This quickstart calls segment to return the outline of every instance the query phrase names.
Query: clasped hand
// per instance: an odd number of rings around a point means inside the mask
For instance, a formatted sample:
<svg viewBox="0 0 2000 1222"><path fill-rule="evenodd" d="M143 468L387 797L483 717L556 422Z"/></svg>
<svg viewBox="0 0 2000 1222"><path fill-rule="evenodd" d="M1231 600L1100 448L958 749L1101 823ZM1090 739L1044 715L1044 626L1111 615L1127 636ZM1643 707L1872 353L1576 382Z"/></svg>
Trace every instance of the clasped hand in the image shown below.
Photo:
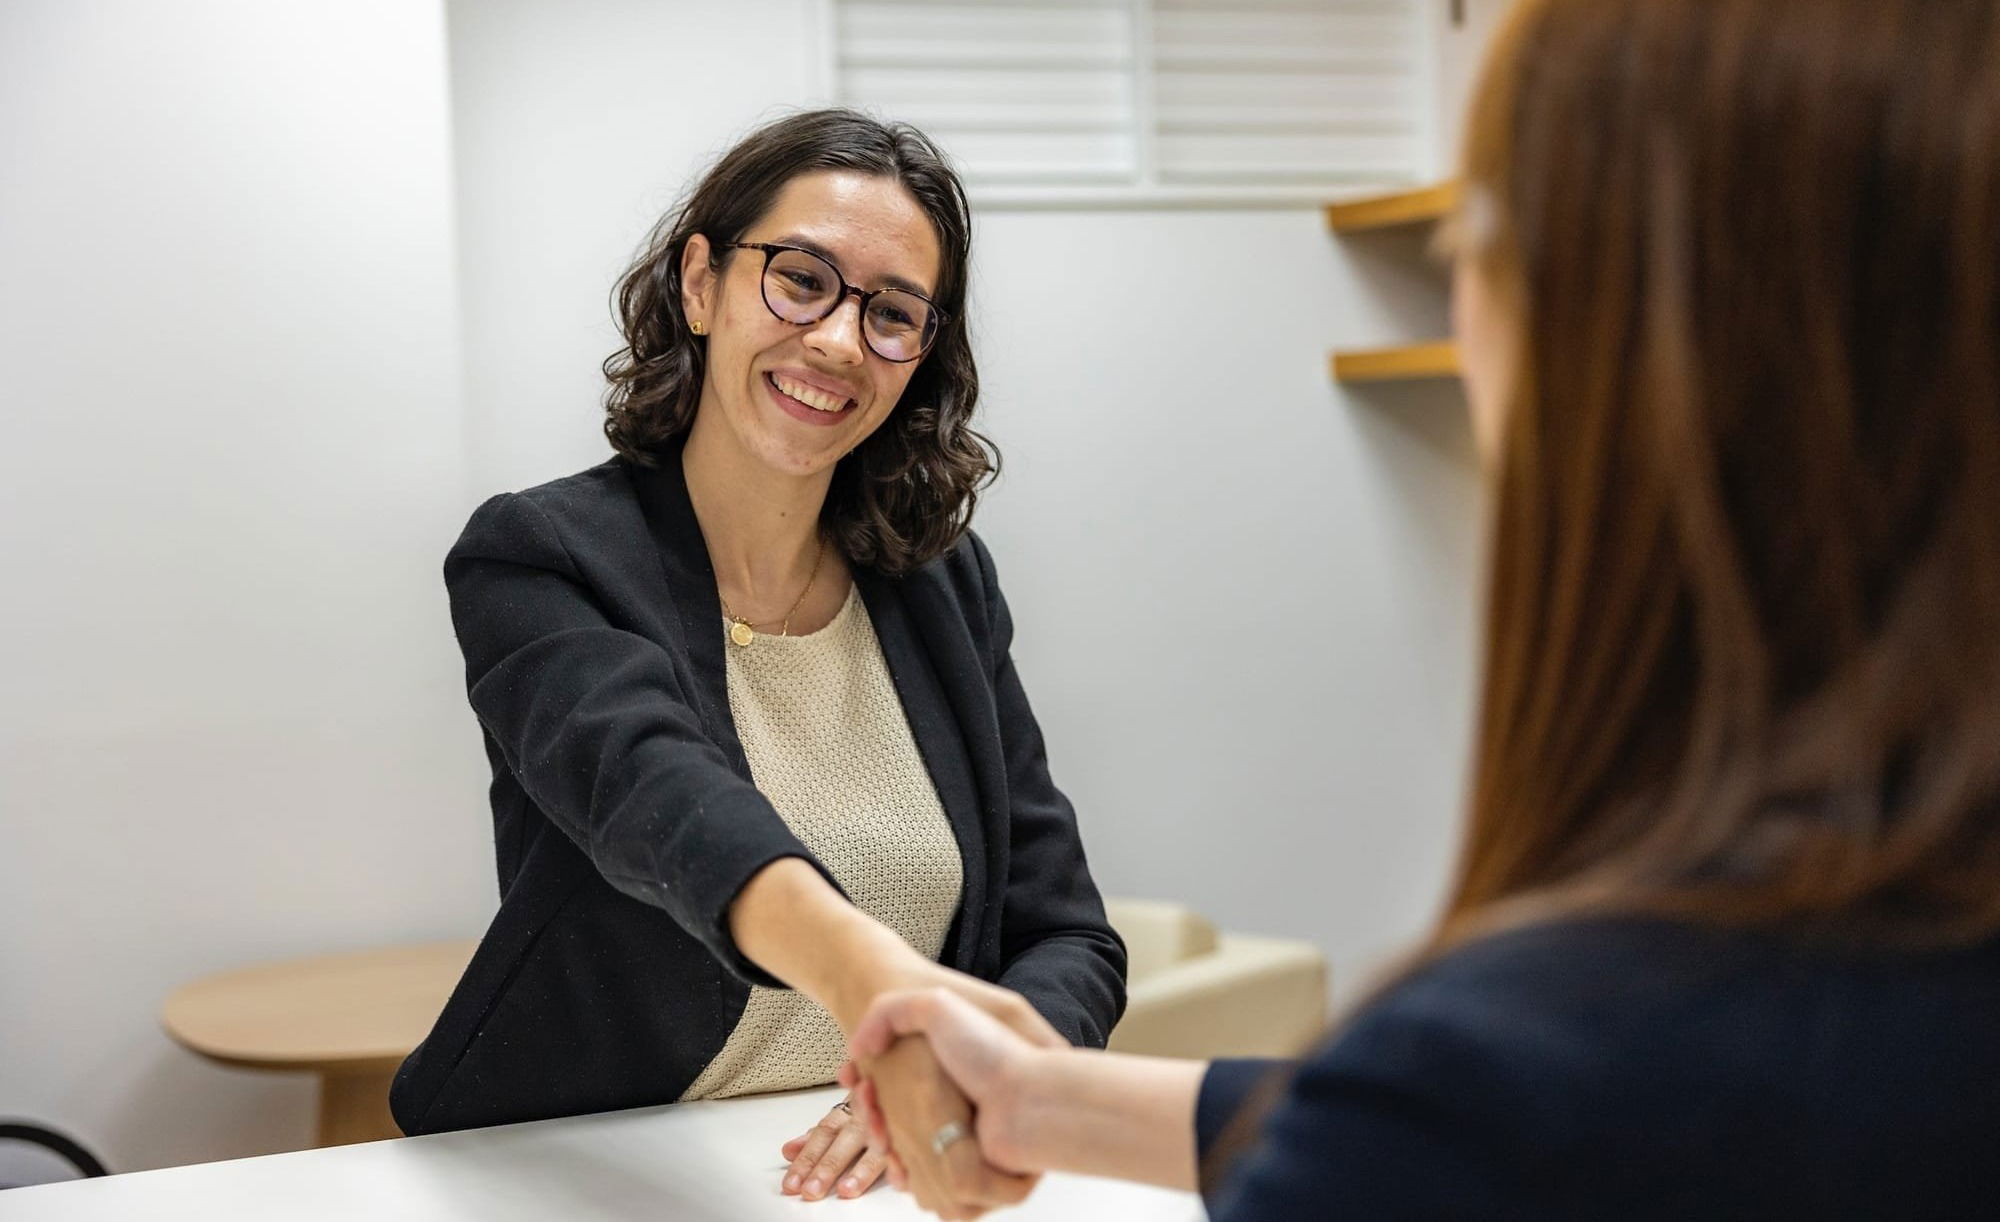
<svg viewBox="0 0 2000 1222"><path fill-rule="evenodd" d="M813 1129L785 1143L781 1153L788 1162L781 1191L817 1201L831 1193L847 1199L864 1193L885 1172L895 1186L911 1193L920 1207L948 1219L976 1218L991 1208L1018 1202L1028 1196L1039 1176L1009 1172L984 1158L976 1111L921 1037L901 1038L872 1038L868 1051L843 1066L840 1080L854 1092L849 1104L834 1107ZM1063 1039L1022 997L1011 991L932 965L933 971L899 989L878 993L867 1015L884 1012L880 1000L942 992L952 995L1027 1047L1065 1047ZM936 1148L936 1137L954 1124L967 1136Z"/></svg>
<svg viewBox="0 0 2000 1222"><path fill-rule="evenodd" d="M891 1181L913 1193L919 1206L946 1219L977 1218L988 1209L1020 1202L1040 1179L1026 1140L1021 1091L1030 1062L1066 1045L1051 1031L1028 1033L948 988L927 988L885 995L877 1000L850 1037L850 1060L840 1078L853 1089L853 1107L868 1127L873 1141L885 1148ZM951 1140L953 1124L966 1136Z"/></svg>

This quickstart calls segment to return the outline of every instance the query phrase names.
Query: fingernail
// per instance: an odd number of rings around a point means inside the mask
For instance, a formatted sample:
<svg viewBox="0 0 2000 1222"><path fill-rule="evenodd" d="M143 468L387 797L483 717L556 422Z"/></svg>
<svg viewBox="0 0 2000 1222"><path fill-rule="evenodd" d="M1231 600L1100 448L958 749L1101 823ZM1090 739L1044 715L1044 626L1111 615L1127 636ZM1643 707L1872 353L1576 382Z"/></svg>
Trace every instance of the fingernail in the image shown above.
<svg viewBox="0 0 2000 1222"><path fill-rule="evenodd" d="M851 1177L841 1183L841 1193L850 1195L858 1191L859 1187L858 1181Z"/></svg>
<svg viewBox="0 0 2000 1222"><path fill-rule="evenodd" d="M795 1192L799 1188L800 1180L800 1176L795 1173L787 1176L784 1181L783 1186L785 1192Z"/></svg>
<svg viewBox="0 0 2000 1222"><path fill-rule="evenodd" d="M805 1191L805 1195L818 1195L822 1190L822 1184L819 1179L815 1178L806 1182Z"/></svg>

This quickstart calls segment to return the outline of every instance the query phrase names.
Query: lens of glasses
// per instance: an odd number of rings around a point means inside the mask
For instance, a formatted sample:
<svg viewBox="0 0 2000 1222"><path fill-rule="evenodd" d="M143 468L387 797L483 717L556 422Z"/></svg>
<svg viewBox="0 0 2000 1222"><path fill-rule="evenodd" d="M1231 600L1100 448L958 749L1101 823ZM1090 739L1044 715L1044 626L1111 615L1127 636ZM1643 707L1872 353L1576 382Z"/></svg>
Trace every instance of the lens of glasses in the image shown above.
<svg viewBox="0 0 2000 1222"><path fill-rule="evenodd" d="M834 268L819 257L797 250L772 251L766 267L763 286L765 301L774 314L788 322L807 326L827 316L839 304L843 283ZM921 296L889 288L870 295L863 313L862 330L869 347L885 359L900 362L912 360L923 354L936 327L933 307Z"/></svg>

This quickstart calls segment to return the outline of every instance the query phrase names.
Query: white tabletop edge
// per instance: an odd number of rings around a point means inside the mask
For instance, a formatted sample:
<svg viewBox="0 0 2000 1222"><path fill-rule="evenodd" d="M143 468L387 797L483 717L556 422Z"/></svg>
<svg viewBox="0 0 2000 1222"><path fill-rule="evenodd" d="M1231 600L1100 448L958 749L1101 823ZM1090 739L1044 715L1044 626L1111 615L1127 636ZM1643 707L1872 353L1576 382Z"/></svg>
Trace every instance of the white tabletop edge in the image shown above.
<svg viewBox="0 0 2000 1222"><path fill-rule="evenodd" d="M360 1218L420 1222L544 1222L547 1218L695 1222L770 1219L822 1222L925 1218L910 1198L883 1185L859 1199L806 1202L779 1194L780 1145L816 1122L843 1092L827 1089L640 1109L155 1170L0 1192L0 1222L109 1222L137 1218L170 1222L329 1222ZM989 1216L1013 1220L1089 1218L1092 1222L1197 1222L1205 1215L1195 1195L1086 1177L1050 1174L1024 1206Z"/></svg>

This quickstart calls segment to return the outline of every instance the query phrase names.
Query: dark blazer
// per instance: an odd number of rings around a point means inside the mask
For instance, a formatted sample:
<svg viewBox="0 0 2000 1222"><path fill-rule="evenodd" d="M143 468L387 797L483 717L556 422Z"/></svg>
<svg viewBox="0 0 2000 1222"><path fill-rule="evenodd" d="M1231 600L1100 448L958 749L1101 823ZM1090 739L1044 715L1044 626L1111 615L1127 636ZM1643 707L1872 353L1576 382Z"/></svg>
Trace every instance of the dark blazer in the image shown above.
<svg viewBox="0 0 2000 1222"><path fill-rule="evenodd" d="M753 783L727 704L722 618L714 577L675 450L655 469L617 460L523 493L497 496L477 509L444 565L452 612L489 761L501 907L431 1033L402 1065L390 1094L395 1120L412 1134L672 1102L718 1052L745 1007L750 984L778 985L732 945L725 917L735 894L762 866L791 855L816 863ZM985 547L970 535L948 555L902 578L854 573L912 731L960 846L964 891L941 958L946 965L1021 992L1073 1044L1101 1047L1123 1009L1125 956L1087 869L1071 806L1050 780L1042 739L1009 655L1012 624Z"/></svg>
<svg viewBox="0 0 2000 1222"><path fill-rule="evenodd" d="M1214 1222L1310 1219L1987 1219L2000 1217L2000 941L1964 951L1890 954L1816 948L1774 935L1718 931L1633 919L1566 923L1497 937L1451 954L1390 990L1299 1069L1253 1145L1207 1187ZM1218 1062L1207 1073L1197 1114L1198 1143L1210 1153L1245 1094L1272 1063Z"/></svg>

